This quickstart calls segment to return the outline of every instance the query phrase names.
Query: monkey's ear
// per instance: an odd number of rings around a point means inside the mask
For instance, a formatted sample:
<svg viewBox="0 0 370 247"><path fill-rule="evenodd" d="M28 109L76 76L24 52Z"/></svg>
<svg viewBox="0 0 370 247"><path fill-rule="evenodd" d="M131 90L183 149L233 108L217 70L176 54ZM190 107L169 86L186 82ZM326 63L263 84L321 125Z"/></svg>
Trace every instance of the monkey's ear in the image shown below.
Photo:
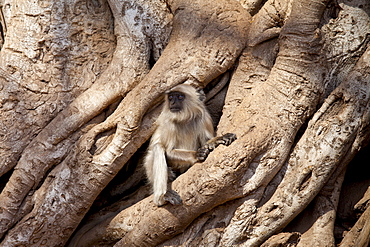
<svg viewBox="0 0 370 247"><path fill-rule="evenodd" d="M206 100L206 96L203 90L201 89L197 89L197 92L199 100L203 102Z"/></svg>

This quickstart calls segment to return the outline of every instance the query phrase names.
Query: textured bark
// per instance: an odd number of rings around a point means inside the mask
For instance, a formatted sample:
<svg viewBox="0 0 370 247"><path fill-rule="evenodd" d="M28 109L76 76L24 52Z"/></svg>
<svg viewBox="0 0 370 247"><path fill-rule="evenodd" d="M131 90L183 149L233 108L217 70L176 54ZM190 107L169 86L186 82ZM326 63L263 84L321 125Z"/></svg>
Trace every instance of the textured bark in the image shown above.
<svg viewBox="0 0 370 247"><path fill-rule="evenodd" d="M28 213L30 205L26 205L24 210L21 207L27 195L30 191L38 187L40 182L48 171L52 166L59 163L64 157L69 147L75 140L71 134L132 88L148 71L149 65L149 43L145 40L141 31L135 29L134 23L124 29L117 24L116 31L120 35L117 40L117 47L112 59L112 66L107 68L104 72L90 88L80 96L50 122L24 150L15 170L6 186L0 195L0 201L2 209L1 214L1 229L3 234L16 221L26 213ZM160 19L161 25L168 23L168 19ZM132 57L127 57L122 55L132 51ZM109 10L108 6L104 3L106 12ZM163 14L155 16L163 17L167 17ZM127 19L128 23L135 20ZM162 27L158 32L164 32ZM145 22L140 24L145 27ZM155 22L150 25L156 26ZM17 180L22 182L12 182ZM158 42L163 46L165 44ZM87 81L89 78L84 77ZM85 3L86 6L90 5Z"/></svg>
<svg viewBox="0 0 370 247"><path fill-rule="evenodd" d="M370 199L370 186L364 196L355 207L355 208L363 213L351 230L347 233L342 241L339 246L368 246L370 242L370 225L369 221L370 217L369 203Z"/></svg>
<svg viewBox="0 0 370 247"><path fill-rule="evenodd" d="M338 201L346 196L341 191L342 183L347 177L347 166L359 150L363 149L370 139L370 53L370 3L366 0L340 1L316 0L194 0L106 0L31 1L5 0L0 3L2 14L0 20L3 43L0 53L0 246L259 246L336 246L365 246L369 243L368 194L363 196L351 213L358 213L358 222L346 226L347 233L342 241L337 232ZM154 207L148 184L144 184L144 172L140 162L140 156L155 127L163 92L176 85L185 82L205 89L218 134L233 132L239 138L228 147L220 146L201 164L196 164L173 182L172 187L183 199L183 205ZM369 178L361 183L366 188L370 182ZM118 200L107 208L101 207Z"/></svg>
<svg viewBox="0 0 370 247"><path fill-rule="evenodd" d="M171 38L165 50L148 75L144 76L149 66L149 44L145 42L145 35L157 32L155 23L146 24L153 12L154 6L149 6L145 14L146 3L109 1L113 14L117 20L125 20L116 24L116 31L126 42L116 51L117 59L127 58L131 61L119 61L118 72L106 70L109 76L102 76L100 80L112 82L112 86L97 83L82 95L52 121L33 141L24 152L9 182L2 192L2 229L4 233L22 215L30 213L7 234L3 242L4 246L24 243L56 245L63 244L82 218L95 198L142 143L147 140L151 132L152 118L148 117L141 124L140 121L152 102L158 98L162 92L174 85L189 80L200 85L208 82L231 66L245 44L245 27L247 26L248 14L238 9L238 5L233 2L221 4L217 2L208 3L208 7L204 8L206 2L200 1L187 8L183 8L184 3L176 2L170 3L171 11L175 13ZM29 190L35 187L58 158L51 156L58 148L60 142L95 114L99 112L131 88L133 88L125 97L116 110L106 121L90 130L76 145L74 149L64 161L50 173L48 178L33 197L35 201L31 213L29 205L24 213L20 208ZM93 156L94 151L90 149L97 134L116 127L116 133L108 145ZM92 99L92 103L97 103L96 107L91 108L91 104L82 105L99 90L100 97ZM138 52L137 56L123 56L123 52L134 50ZM158 1L159 17L167 17L159 11L167 12L159 7L164 5ZM20 176L23 176L20 183L11 183ZM128 83L121 82L118 78L128 79ZM143 18L143 23L138 23L139 16ZM40 157L30 155L38 152ZM38 234L29 234L37 229ZM56 123L63 128L55 128ZM69 217L61 217L68 212ZM166 23L162 18L160 25ZM177 68L170 73L170 68ZM51 226L58 224L57 229ZM27 227L27 231L19 231ZM184 16L190 21L186 22ZM131 21L131 26L126 25ZM138 86L134 87L139 82Z"/></svg>
<svg viewBox="0 0 370 247"><path fill-rule="evenodd" d="M0 171L1 175L13 168L19 158L20 154L34 136L40 132L50 120L79 94L91 86L105 69L107 62L111 60L113 48L115 42L111 17L107 4L96 6L92 4L80 4L82 1L71 1L54 3L46 1L44 5L28 1L15 4L11 1L4 1L2 9L7 23L6 41L1 51L0 63L1 67L1 94L2 115L4 117L2 134L4 141L1 152L3 162ZM85 30L84 26L90 26L89 33ZM98 24L92 25L96 20L100 20ZM17 124L17 128L11 127ZM83 70L78 68L83 66Z"/></svg>
<svg viewBox="0 0 370 247"><path fill-rule="evenodd" d="M248 194L267 184L281 167L288 154L296 132L307 117L311 114L319 99L323 73L318 73L322 67L319 63L319 38L316 42L317 46L313 46L316 26L307 24L307 33L296 32L293 25L286 28L286 36L282 36L280 49L281 59L275 63L281 66L271 72L270 76L265 84L256 86L248 97L244 98L241 104L235 108L230 107L226 109L220 123L220 133L230 131L237 134L238 140L228 148L220 148L201 165L195 165L173 183L173 188L179 193L183 200L183 205L178 207L166 206L162 208L153 207L150 199L146 199L123 211L108 223L103 223L107 228L102 228L101 233L97 238L113 240L123 238L116 246L153 246L183 231L197 216L222 203ZM287 98L284 93L295 89L299 90L300 94L294 94ZM228 228L224 234L225 240L220 244L231 245L235 242L228 243ZM293 44L301 44L300 49L292 51L289 46ZM234 231L229 237L234 241L239 239ZM279 116L280 120L267 116L272 112ZM284 78L289 76L290 80L288 85ZM319 18L313 16L316 23ZM297 70L303 75L297 76ZM255 177L248 177L255 172ZM258 167L254 167L256 163L260 163ZM320 15L316 11L313 15ZM303 78L310 78L309 82ZM233 80L229 85L233 87Z"/></svg>
<svg viewBox="0 0 370 247"><path fill-rule="evenodd" d="M338 166L345 164L347 156L353 156L354 152L361 146L363 138L368 138L368 135L362 136L362 128L368 125L369 104L369 91L368 76L367 53L365 53L353 73L349 77L327 100L309 123L307 130L295 147L289 159L286 174L273 195L257 212L253 217L244 232L248 237L247 245L251 246L254 244L253 240L255 235L257 243L258 239L266 237L258 232L269 230L273 231L280 230L308 205L308 204L317 194L327 182L331 175ZM315 149L315 143L319 143L320 147ZM315 155L318 149L320 151L319 155ZM334 244L333 238L329 246ZM326 204L320 203L320 207ZM311 157L308 161L306 157ZM313 243L312 238L310 243Z"/></svg>

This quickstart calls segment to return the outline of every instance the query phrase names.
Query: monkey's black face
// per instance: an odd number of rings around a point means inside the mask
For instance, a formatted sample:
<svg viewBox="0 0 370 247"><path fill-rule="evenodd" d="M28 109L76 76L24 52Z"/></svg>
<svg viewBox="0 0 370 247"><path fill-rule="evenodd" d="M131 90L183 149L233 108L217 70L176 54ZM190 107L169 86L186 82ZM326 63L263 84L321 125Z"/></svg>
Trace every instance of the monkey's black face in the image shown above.
<svg viewBox="0 0 370 247"><path fill-rule="evenodd" d="M168 100L169 108L171 112L179 112L183 110L183 104L185 99L185 95L184 93L173 91L175 92L172 92L168 93Z"/></svg>

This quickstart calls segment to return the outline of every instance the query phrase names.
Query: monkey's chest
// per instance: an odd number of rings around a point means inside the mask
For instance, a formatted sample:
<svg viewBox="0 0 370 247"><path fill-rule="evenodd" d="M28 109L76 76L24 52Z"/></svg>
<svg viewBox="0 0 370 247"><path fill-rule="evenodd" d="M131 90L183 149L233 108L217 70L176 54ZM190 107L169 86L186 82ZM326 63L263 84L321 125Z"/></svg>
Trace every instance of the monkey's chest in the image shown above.
<svg viewBox="0 0 370 247"><path fill-rule="evenodd" d="M174 149L181 149L190 150L194 151L198 149L197 141L196 136L189 134L187 135L179 135L174 144L173 150Z"/></svg>
<svg viewBox="0 0 370 247"><path fill-rule="evenodd" d="M186 128L184 129L177 130L173 131L170 131L169 135L171 140L169 140L168 144L171 144L166 148L171 149L181 149L195 151L199 148L198 134L197 131L190 128Z"/></svg>

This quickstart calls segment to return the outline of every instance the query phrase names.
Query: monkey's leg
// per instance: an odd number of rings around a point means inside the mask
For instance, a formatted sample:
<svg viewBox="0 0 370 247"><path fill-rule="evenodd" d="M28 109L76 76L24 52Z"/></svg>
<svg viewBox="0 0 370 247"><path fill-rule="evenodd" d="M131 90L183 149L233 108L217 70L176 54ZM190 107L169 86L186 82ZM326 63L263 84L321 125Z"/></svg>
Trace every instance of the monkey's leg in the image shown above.
<svg viewBox="0 0 370 247"><path fill-rule="evenodd" d="M196 153L196 157L199 162L203 162L208 156L210 152L214 150L215 148L221 144L225 145L226 146L230 145L231 143L237 139L236 135L233 133L228 133L221 136L215 137L211 139L202 147L198 149Z"/></svg>

